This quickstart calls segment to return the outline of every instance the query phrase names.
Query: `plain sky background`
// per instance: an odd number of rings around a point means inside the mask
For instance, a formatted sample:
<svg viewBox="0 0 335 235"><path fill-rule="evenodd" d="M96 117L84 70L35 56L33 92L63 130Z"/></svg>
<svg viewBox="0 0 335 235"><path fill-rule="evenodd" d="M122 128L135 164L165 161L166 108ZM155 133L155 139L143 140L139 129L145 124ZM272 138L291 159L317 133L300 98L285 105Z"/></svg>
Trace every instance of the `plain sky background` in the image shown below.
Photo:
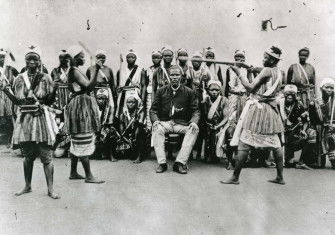
<svg viewBox="0 0 335 235"><path fill-rule="evenodd" d="M58 65L58 50L65 49L81 39L94 53L97 49L104 49L107 53L107 64L115 70L119 67L119 54L124 53L131 48L138 52L138 64L147 67L151 62L151 52L167 44L172 46L176 50L181 47L185 47L191 52L210 46L216 49L217 59L232 61L235 49L244 49L247 54L247 62L254 65L261 65L264 50L272 45L280 47L283 52L283 59L280 65L286 73L290 64L297 62L297 51L306 45L311 51L309 62L315 66L318 78L329 76L335 78L335 29L333 24L335 20L335 1L317 0L252 0L137 0L112 1L100 0L85 1L81 0L0 0L1 4L0 13L1 25L0 46L12 50L17 60L13 65L20 70L24 65L24 54L28 45L37 45L41 48L43 62L49 70ZM274 25L286 25L287 28L274 31L261 32L261 21L271 17ZM90 22L91 29L87 31L87 18ZM240 17L236 16L241 13Z"/></svg>

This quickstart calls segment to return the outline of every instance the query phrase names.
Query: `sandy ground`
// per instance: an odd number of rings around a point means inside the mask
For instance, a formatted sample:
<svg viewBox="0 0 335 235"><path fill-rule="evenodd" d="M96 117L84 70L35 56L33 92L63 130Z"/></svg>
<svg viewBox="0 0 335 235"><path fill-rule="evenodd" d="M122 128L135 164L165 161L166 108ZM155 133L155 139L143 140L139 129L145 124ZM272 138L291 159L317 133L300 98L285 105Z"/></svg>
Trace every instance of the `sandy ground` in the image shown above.
<svg viewBox="0 0 335 235"><path fill-rule="evenodd" d="M275 176L275 169L245 169L242 173L241 184L237 186L220 184L219 180L228 178L231 173L219 165L210 165L199 162L191 162L189 175L179 175L171 171L171 164L168 172L159 175L155 173L156 163L153 158L138 165L126 160L114 163L107 161L92 161L92 168L96 176L106 180L106 184L98 185L86 184L82 181L68 181L69 169L69 159L55 159L55 190L63 197L59 200L53 200L46 196L46 185L42 165L37 159L33 175L33 192L17 198L13 194L24 186L23 178L22 159L17 157L17 153L0 146L0 234L305 234L335 234L335 205L334 201L335 189L334 179L335 171L329 169L308 171L291 169L285 171L287 184L282 186L269 183L265 181ZM81 165L79 172L83 173Z"/></svg>

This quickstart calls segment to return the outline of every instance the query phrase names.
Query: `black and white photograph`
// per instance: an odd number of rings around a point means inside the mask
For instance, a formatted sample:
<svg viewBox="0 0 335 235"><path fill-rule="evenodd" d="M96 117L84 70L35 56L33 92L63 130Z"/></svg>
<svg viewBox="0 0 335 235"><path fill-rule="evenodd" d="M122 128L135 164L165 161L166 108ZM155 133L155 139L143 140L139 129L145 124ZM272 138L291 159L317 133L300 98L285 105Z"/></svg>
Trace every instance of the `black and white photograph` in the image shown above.
<svg viewBox="0 0 335 235"><path fill-rule="evenodd" d="M0 0L0 235L65 235L118 234L137 235L206 235L243 234L258 235L335 234L335 55L335 1L328 0L45 0Z"/></svg>

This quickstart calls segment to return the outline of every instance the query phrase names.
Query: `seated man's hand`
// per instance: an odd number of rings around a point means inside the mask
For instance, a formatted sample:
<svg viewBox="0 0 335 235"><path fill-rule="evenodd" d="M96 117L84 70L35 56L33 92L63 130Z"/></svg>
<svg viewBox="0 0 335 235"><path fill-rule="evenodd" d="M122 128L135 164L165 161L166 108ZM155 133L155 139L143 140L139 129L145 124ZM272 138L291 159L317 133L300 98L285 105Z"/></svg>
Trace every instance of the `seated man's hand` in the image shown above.
<svg viewBox="0 0 335 235"><path fill-rule="evenodd" d="M190 130L191 128L192 133L197 133L199 130L199 128L197 124L193 122L192 121L189 125Z"/></svg>
<svg viewBox="0 0 335 235"><path fill-rule="evenodd" d="M157 130L159 126L160 124L161 126L160 121L155 121L152 126L152 131L157 131Z"/></svg>

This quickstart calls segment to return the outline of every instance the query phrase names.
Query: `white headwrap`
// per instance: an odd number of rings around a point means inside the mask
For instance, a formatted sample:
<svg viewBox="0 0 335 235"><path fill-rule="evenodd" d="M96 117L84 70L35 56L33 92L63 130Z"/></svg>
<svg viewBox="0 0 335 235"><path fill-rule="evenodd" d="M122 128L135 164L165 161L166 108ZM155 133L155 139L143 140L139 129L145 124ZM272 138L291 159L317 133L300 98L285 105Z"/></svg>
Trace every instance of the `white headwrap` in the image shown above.
<svg viewBox="0 0 335 235"><path fill-rule="evenodd" d="M141 102L141 100L137 93L135 94L134 94L127 96L126 102L127 102L129 98L135 98L137 101L139 106Z"/></svg>
<svg viewBox="0 0 335 235"><path fill-rule="evenodd" d="M166 51L171 51L172 53L173 54L174 54L171 46L167 45L163 47L161 51L162 53L162 54Z"/></svg>
<svg viewBox="0 0 335 235"><path fill-rule="evenodd" d="M82 47L78 45L74 45L70 46L67 50L67 53L73 58L80 53L84 51Z"/></svg>
<svg viewBox="0 0 335 235"><path fill-rule="evenodd" d="M188 56L188 52L187 49L183 48L181 48L177 50L177 55L181 52L183 52L187 54Z"/></svg>
<svg viewBox="0 0 335 235"><path fill-rule="evenodd" d="M211 47L207 47L206 49L205 47L205 56L210 52L214 54L215 56L215 49Z"/></svg>
<svg viewBox="0 0 335 235"><path fill-rule="evenodd" d="M208 85L209 88L211 85L217 85L220 89L222 85L220 81L216 80L209 80Z"/></svg>
<svg viewBox="0 0 335 235"><path fill-rule="evenodd" d="M0 51L0 55L7 55L7 51L5 49L1 48Z"/></svg>
<svg viewBox="0 0 335 235"><path fill-rule="evenodd" d="M268 49L264 52L271 56L279 60L282 59L280 58L281 54L278 54L273 51L272 48L270 48Z"/></svg>
<svg viewBox="0 0 335 235"><path fill-rule="evenodd" d="M234 56L238 56L237 55L245 57L245 52L246 51L242 50L237 49L235 52Z"/></svg>
<svg viewBox="0 0 335 235"><path fill-rule="evenodd" d="M334 87L335 85L334 79L330 78L325 78L321 81L320 85L320 89L321 88L327 84L328 84Z"/></svg>
<svg viewBox="0 0 335 235"><path fill-rule="evenodd" d="M25 54L26 57L28 54L34 54L39 56L40 58L41 56L41 52L40 48L39 48L35 46L32 46L28 47L28 48Z"/></svg>
<svg viewBox="0 0 335 235"><path fill-rule="evenodd" d="M109 97L108 90L106 89L101 89L97 90L96 96L98 97L99 96L105 96L107 99Z"/></svg>
<svg viewBox="0 0 335 235"><path fill-rule="evenodd" d="M97 50L95 55L98 56L96 55L102 54L100 55L105 55L106 57L106 52L103 50Z"/></svg>
<svg viewBox="0 0 335 235"><path fill-rule="evenodd" d="M62 49L61 51L60 49L59 55L61 56L62 55L66 55L67 53L68 52L64 49Z"/></svg>
<svg viewBox="0 0 335 235"><path fill-rule="evenodd" d="M195 51L192 55L192 57L198 57L202 58L203 56L201 52L199 51Z"/></svg>
<svg viewBox="0 0 335 235"><path fill-rule="evenodd" d="M152 53L152 55L158 55L162 56L162 55L161 51L157 50L154 50Z"/></svg>
<svg viewBox="0 0 335 235"><path fill-rule="evenodd" d="M297 93L298 91L297 86L292 84L289 84L285 86L284 89L284 93L291 92Z"/></svg>
<svg viewBox="0 0 335 235"><path fill-rule="evenodd" d="M126 54L127 57L129 54L132 54L136 56L137 58L137 56L136 52L132 49L129 49Z"/></svg>

